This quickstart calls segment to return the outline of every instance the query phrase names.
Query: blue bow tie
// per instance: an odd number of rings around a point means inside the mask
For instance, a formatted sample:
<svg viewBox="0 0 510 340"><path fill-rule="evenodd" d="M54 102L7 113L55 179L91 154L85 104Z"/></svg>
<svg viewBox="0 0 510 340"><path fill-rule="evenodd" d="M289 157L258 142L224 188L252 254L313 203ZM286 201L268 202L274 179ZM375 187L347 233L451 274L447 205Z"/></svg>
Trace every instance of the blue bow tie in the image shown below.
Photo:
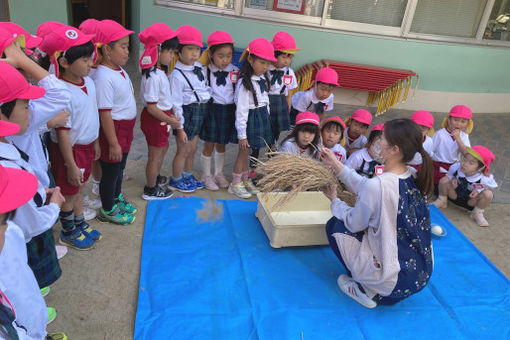
<svg viewBox="0 0 510 340"><path fill-rule="evenodd" d="M203 81L204 80L204 76L202 72L202 68L197 66L195 66L193 70L193 72L197 77L199 81Z"/></svg>
<svg viewBox="0 0 510 340"><path fill-rule="evenodd" d="M261 94L264 94L262 93L267 92L268 88L267 87L267 83L265 79L262 78L257 81L259 85Z"/></svg>
<svg viewBox="0 0 510 340"><path fill-rule="evenodd" d="M219 71L213 72L213 74L216 78L216 85L218 86L222 86L226 85L226 77L228 76L229 72L225 71L217 70Z"/></svg>
<svg viewBox="0 0 510 340"><path fill-rule="evenodd" d="M284 71L280 70L272 70L270 71L271 75L271 85L274 85L277 81L281 86L282 82L282 78L284 73Z"/></svg>

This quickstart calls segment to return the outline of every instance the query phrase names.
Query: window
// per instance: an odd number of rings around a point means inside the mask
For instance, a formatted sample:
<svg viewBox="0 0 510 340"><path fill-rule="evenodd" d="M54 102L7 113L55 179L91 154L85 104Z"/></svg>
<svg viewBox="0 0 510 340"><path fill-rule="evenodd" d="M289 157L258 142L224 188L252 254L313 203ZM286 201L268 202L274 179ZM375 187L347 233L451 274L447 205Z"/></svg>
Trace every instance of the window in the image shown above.
<svg viewBox="0 0 510 340"><path fill-rule="evenodd" d="M507 0L495 0L483 37L485 39L499 40L506 41L510 41L510 2Z"/></svg>
<svg viewBox="0 0 510 340"><path fill-rule="evenodd" d="M387 26L400 27L404 16L408 0L332 0L328 9L327 19L331 19L354 22Z"/></svg>
<svg viewBox="0 0 510 340"><path fill-rule="evenodd" d="M195 4L209 6L227 9L233 9L235 0L175 0L177 1L185 3Z"/></svg>
<svg viewBox="0 0 510 340"><path fill-rule="evenodd" d="M323 8L325 0L245 0L245 8L268 10L280 12L285 12L289 13L302 14L307 16L318 17L322 17Z"/></svg>

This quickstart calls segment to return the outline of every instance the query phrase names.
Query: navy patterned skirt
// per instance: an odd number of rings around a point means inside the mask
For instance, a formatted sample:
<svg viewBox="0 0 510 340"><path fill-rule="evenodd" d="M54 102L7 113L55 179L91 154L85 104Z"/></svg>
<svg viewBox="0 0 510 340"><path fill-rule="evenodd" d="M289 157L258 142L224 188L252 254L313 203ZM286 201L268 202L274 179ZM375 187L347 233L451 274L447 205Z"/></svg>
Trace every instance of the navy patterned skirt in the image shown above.
<svg viewBox="0 0 510 340"><path fill-rule="evenodd" d="M289 108L286 96L282 95L269 95L270 109L271 125L273 133L275 136L280 134L282 131L286 131L290 130L290 121Z"/></svg>
<svg viewBox="0 0 510 340"><path fill-rule="evenodd" d="M201 131L206 117L209 110L209 102L205 103L194 103L187 105L182 106L183 111L184 123L184 130L189 140L193 139L195 136L199 135ZM176 135L177 130L173 128L173 134Z"/></svg>
<svg viewBox="0 0 510 340"><path fill-rule="evenodd" d="M266 142L268 146L274 143L274 140L267 106L251 109L250 108L247 123L246 133L249 145L253 149L258 149L266 147Z"/></svg>
<svg viewBox="0 0 510 340"><path fill-rule="evenodd" d="M43 233L32 238L27 244L28 263L34 274L40 288L48 286L52 284L61 276L62 272L56 254L54 237L52 228Z"/></svg>
<svg viewBox="0 0 510 340"><path fill-rule="evenodd" d="M231 138L233 131L235 128L235 114L236 108L235 104L231 104L223 105L210 102L209 107L209 112L205 118L200 133L200 139L209 142L220 144L228 144Z"/></svg>

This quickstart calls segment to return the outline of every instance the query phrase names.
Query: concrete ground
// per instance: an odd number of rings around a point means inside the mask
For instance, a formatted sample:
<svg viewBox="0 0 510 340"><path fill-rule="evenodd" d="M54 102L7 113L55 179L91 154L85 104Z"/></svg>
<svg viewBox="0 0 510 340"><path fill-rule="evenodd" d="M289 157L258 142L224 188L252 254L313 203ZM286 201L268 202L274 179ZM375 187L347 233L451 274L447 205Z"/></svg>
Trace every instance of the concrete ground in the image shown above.
<svg viewBox="0 0 510 340"><path fill-rule="evenodd" d="M140 198L145 181L146 144L138 122L135 132L135 139L126 170L132 179L124 182L123 191L126 197L138 207L136 222L128 226L119 226L100 223L96 220L91 221L91 225L103 234L103 239L98 242L95 249L88 251L78 251L70 249L68 254L60 262L63 272L62 277L52 286L52 290L46 298L48 306L57 307L58 317L48 328L49 332L65 331L71 340L100 339L132 339L137 302L141 248L147 203ZM486 211L486 217L492 225L488 228L480 228L474 223L466 212L451 205L443 212L506 276L510 275L510 234L507 229L510 224L510 212L509 205L495 202ZM480 141L497 140L496 157L502 159L510 157L508 149L510 138L509 133L497 135L499 119L510 119L508 114L504 116L484 115L483 121L475 120L475 128L484 133L471 139ZM224 190L213 192L202 190L193 196L214 199L234 199ZM236 154L236 145L227 146L226 174L230 174ZM175 152L175 143L172 139L162 173L169 176L171 160ZM376 119L376 122L399 116L408 118L412 112L393 110ZM506 169L507 163L497 164L504 169L497 178L499 183L505 184L510 175ZM135 86L136 94L140 76L131 64L128 69ZM345 118L348 112L352 112L352 106L339 106L334 111ZM498 195L500 201L505 202L510 193L510 189ZM195 169L199 174L199 151L195 159ZM60 228L57 224L54 228L56 239ZM444 115L435 114L437 126L440 117ZM494 124L496 130L487 128L489 124Z"/></svg>

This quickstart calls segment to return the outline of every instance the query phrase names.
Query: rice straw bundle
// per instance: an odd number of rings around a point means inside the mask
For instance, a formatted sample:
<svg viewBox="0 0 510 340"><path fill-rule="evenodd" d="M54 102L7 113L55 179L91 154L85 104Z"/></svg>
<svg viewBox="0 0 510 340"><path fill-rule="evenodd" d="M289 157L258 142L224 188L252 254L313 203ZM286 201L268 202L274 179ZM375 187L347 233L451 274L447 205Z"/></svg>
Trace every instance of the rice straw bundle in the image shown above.
<svg viewBox="0 0 510 340"><path fill-rule="evenodd" d="M281 207L293 199L300 192L311 190L319 190L325 187L338 185L338 197L344 201L350 206L354 206L357 196L345 190L339 183L331 169L323 164L312 159L288 153L274 152L269 152L268 155L273 156L265 162L257 160L260 165L260 169L264 175L258 182L257 186L260 191L264 193L278 191L284 191L289 190L286 195L282 195L275 206Z"/></svg>

